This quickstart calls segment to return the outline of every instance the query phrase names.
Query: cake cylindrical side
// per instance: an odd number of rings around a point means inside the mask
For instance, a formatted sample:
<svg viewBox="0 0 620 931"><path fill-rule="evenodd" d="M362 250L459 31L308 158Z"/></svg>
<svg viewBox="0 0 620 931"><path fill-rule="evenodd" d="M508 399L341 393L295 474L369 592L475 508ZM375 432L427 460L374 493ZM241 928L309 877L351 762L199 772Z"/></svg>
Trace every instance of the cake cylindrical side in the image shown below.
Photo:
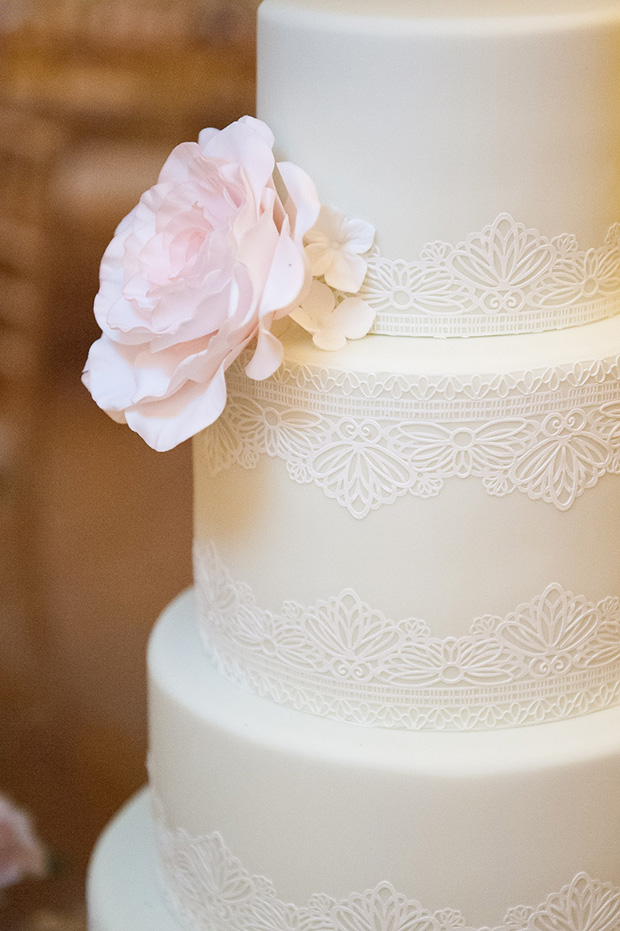
<svg viewBox="0 0 620 931"><path fill-rule="evenodd" d="M279 154L303 166L314 179L322 201L375 224L380 251L391 259L415 259L426 244L438 241L456 244L505 213L549 236L574 235L584 249L600 246L608 229L620 216L620 3L539 4L506 13L506 4L478 4L475 15L441 15L442 5L398 4L394 15L383 15L381 3L345 4L342 13L336 4L266 0L259 9L258 74L258 113L273 129Z"/></svg>
<svg viewBox="0 0 620 931"><path fill-rule="evenodd" d="M210 921L190 925L212 931L233 927L288 928L291 915L313 909L327 908L327 896L350 914L363 905L373 917L359 927L380 927L379 910L401 908L401 923L410 910L460 909L468 927L498 927L509 908L541 906L551 894L564 904L567 929L571 904L566 887L587 873L595 897L620 884L619 710L615 709L570 722L493 733L449 734L358 728L282 708L232 686L211 670L200 653L190 597L186 596L169 609L156 628L149 648L151 781L157 802L164 876L177 903ZM320 928L357 927L338 923L328 909ZM269 926L257 920L271 909ZM254 923L246 923L254 908Z"/></svg>
<svg viewBox="0 0 620 931"><path fill-rule="evenodd" d="M333 363L301 337L287 334L284 366L271 381L255 383L240 368L229 371L229 401L221 421L195 439L195 578L199 593L199 626L208 652L224 675L264 696L315 713L371 725L461 729L522 725L585 714L620 702L620 606L619 599L620 505L617 470L620 459L620 318L557 333L457 343L373 337L338 353Z"/></svg>

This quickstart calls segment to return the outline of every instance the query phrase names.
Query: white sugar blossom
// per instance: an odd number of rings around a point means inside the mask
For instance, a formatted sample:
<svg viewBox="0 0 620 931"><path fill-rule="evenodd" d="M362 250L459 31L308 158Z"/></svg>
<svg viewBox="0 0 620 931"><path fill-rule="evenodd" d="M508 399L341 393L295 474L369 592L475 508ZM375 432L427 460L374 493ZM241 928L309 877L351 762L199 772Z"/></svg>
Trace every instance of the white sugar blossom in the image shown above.
<svg viewBox="0 0 620 931"><path fill-rule="evenodd" d="M305 236L305 249L314 277L323 277L327 285L333 288L350 293L356 293L360 289L366 274L367 263L363 256L373 245L375 230L370 223L360 220L351 220L332 206L322 206L317 221Z"/></svg>
<svg viewBox="0 0 620 931"><path fill-rule="evenodd" d="M374 322L375 312L365 301L356 297L348 297L338 302L334 293L328 286L314 279L312 284L301 306L294 310L290 315L303 329L312 334L314 344L320 349L330 351L343 349L348 339L358 339L366 335Z"/></svg>

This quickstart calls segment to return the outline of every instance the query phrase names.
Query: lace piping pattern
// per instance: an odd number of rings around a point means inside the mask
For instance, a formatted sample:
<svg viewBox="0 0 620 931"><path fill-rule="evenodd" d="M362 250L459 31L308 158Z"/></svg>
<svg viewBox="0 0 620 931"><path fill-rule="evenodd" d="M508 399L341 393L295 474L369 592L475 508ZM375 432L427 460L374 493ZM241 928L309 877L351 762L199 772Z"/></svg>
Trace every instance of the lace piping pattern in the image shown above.
<svg viewBox="0 0 620 931"><path fill-rule="evenodd" d="M363 601L351 588L308 607L287 601L277 613L260 607L249 585L233 580L212 545L195 545L195 566L199 624L204 644L217 670L235 683L272 700L313 714L366 725L420 729L466 730L525 725L573 717L620 703L620 600L611 597L594 604L551 583L542 594L504 617L486 616L476 619L465 637L436 638L424 621L411 618L395 621Z"/></svg>
<svg viewBox="0 0 620 931"><path fill-rule="evenodd" d="M219 833L193 837L183 830L170 830L165 826L159 802L154 801L157 842L164 889L171 908L187 931L542 931L616 931L620 926L620 889L611 883L594 880L585 872L578 873L571 882L536 906L518 906L509 910L500 925L493 928L474 928L460 911L448 908L432 911L400 892L388 881L379 882L375 887L339 900L321 893L314 894L304 906L288 903L279 898L275 886L267 877L251 874L230 850Z"/></svg>
<svg viewBox="0 0 620 931"><path fill-rule="evenodd" d="M588 250L581 249L574 235L566 234L549 239L505 213L488 226L455 245L443 242L427 243L416 261L392 260L382 257L376 249L369 253L367 274L359 295L377 312L372 332L387 335L456 337L535 332L583 324L614 315L620 311L620 223L610 227L602 247Z"/></svg>
<svg viewBox="0 0 620 931"><path fill-rule="evenodd" d="M256 466L262 454L283 460L293 481L315 484L358 519L406 494L423 497L437 496L447 478L479 478L490 495L503 496L516 491L565 511L606 473L620 473L620 359L615 358L514 374L457 376L406 376L399 374L366 374L284 363L272 378L259 382L249 379L238 361L228 372L229 399L223 414L197 441L205 469L214 474L236 463L248 469Z"/></svg>

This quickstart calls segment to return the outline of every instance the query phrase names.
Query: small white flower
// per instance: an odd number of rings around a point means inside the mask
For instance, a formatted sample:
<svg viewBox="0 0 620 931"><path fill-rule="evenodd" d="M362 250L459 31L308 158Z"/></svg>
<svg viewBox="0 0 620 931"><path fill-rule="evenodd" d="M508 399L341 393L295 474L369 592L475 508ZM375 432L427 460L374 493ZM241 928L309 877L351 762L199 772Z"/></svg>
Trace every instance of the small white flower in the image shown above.
<svg viewBox="0 0 620 931"><path fill-rule="evenodd" d="M302 304L290 314L291 318L313 336L313 342L318 348L329 351L343 349L348 339L360 339L367 334L375 319L375 312L362 298L348 297L337 303L334 293L328 286L318 281L313 280L309 291Z"/></svg>
<svg viewBox="0 0 620 931"><path fill-rule="evenodd" d="M305 236L306 252L314 277L323 277L326 283L333 288L350 293L356 293L360 289L366 274L367 264L362 255L370 250L374 240L375 230L370 223L360 220L349 220L343 213L330 206L322 206L316 223Z"/></svg>

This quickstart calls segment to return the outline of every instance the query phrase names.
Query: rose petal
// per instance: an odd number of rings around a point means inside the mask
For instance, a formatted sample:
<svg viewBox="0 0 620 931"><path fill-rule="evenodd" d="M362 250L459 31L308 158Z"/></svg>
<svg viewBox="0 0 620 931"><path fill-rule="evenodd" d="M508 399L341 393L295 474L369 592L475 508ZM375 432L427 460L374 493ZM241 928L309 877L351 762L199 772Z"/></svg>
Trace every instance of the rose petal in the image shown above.
<svg viewBox="0 0 620 931"><path fill-rule="evenodd" d="M272 375L280 366L283 356L283 345L268 329L261 328L258 335L256 350L245 369L247 376L255 380L262 380Z"/></svg>
<svg viewBox="0 0 620 931"><path fill-rule="evenodd" d="M136 371L134 363L137 353L133 347L120 346L104 335L91 346L82 379L98 406L107 412L121 411L129 405L136 392Z"/></svg>
<svg viewBox="0 0 620 931"><path fill-rule="evenodd" d="M259 316L291 305L298 299L303 287L305 279L305 263L303 255L298 246L286 235L282 235L279 239L275 250L269 274L263 292L259 309Z"/></svg>
<svg viewBox="0 0 620 931"><path fill-rule="evenodd" d="M209 127L199 131L198 142L199 146L207 152L210 141L217 136L221 130Z"/></svg>
<svg viewBox="0 0 620 931"><path fill-rule="evenodd" d="M116 420L124 420L158 450L172 447L216 419L225 403L225 371L254 337L258 341L247 371L254 378L268 377L282 361L282 344L269 332L273 320L288 313L308 290L310 273L303 247L303 235L316 220L319 208L314 186L306 174L287 162L281 166L281 181L286 193L286 209L274 184L273 136L263 122L247 117L221 131L205 129L197 142L177 146L163 167L158 184L145 193L129 216L122 222L102 261L101 282L94 309L103 334L91 349L83 377L97 403Z"/></svg>
<svg viewBox="0 0 620 931"><path fill-rule="evenodd" d="M152 196L152 192L158 185L173 184L179 184L188 179L195 161L200 155L200 144L195 142L182 142L174 148L166 160L159 174L157 185L150 189L142 196L147 198Z"/></svg>
<svg viewBox="0 0 620 931"><path fill-rule="evenodd" d="M274 256L278 248L280 236L270 214L264 213L257 221L250 225L245 225L237 234L237 253L239 261L243 264L252 283L253 292L255 299L248 310L253 313L258 309L259 301L269 280Z"/></svg>
<svg viewBox="0 0 620 931"><path fill-rule="evenodd" d="M267 126L261 121L251 117L244 117L228 126L210 138L202 148L203 157L218 159L233 165L239 165L247 177L253 190L256 201L260 202L261 193L272 177L275 165L275 160L272 150L274 140L273 135Z"/></svg>
<svg viewBox="0 0 620 931"><path fill-rule="evenodd" d="M285 209L291 221L291 227L295 241L301 243L308 230L316 223L320 209L320 204L314 183L304 171L292 163L288 162L280 162L277 166L290 199L285 204Z"/></svg>
<svg viewBox="0 0 620 931"><path fill-rule="evenodd" d="M182 388L170 397L149 404L129 409L126 413L127 425L144 439L147 444L157 451L167 451L210 425L222 414L226 401L226 390L224 367L220 366L208 385L186 382Z"/></svg>

